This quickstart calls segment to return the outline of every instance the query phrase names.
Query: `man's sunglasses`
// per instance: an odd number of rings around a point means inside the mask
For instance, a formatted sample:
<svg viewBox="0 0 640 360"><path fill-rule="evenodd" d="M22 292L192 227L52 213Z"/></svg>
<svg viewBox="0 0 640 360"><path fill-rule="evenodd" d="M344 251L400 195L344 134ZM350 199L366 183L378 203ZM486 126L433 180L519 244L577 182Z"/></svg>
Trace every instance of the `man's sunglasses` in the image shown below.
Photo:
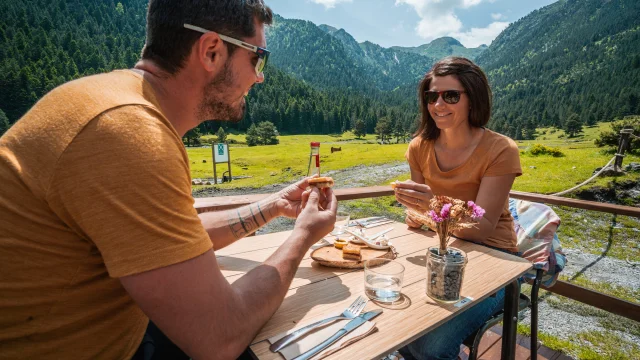
<svg viewBox="0 0 640 360"><path fill-rule="evenodd" d="M270 51L264 48L249 44L240 40L235 39L218 33L218 35L222 40L226 42L240 47L248 50L255 53L258 57L258 61L255 68L256 74L258 76L262 73L267 63L269 57ZM188 24L184 24L185 28L200 32L205 33L214 32L203 28Z"/></svg>
<svg viewBox="0 0 640 360"><path fill-rule="evenodd" d="M466 92L465 91L455 90L447 90L443 91L425 91L425 96L428 104L433 104L437 101L440 96L442 96L443 101L448 104L457 104L460 100L461 94Z"/></svg>

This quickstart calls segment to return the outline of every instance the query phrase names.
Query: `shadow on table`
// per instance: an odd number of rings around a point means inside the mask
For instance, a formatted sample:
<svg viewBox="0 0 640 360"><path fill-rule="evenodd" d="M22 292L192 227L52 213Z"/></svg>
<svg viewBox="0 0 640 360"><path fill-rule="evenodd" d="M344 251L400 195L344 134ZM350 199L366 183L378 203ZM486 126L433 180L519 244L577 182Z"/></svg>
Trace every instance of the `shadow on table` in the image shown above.
<svg viewBox="0 0 640 360"><path fill-rule="evenodd" d="M426 267L426 255L418 255L414 256L410 256L406 257L406 260L411 263L418 266Z"/></svg>
<svg viewBox="0 0 640 360"><path fill-rule="evenodd" d="M349 272L362 271L362 269L344 269L325 267L315 262L299 267L289 290L294 292L286 297L280 307L287 309L285 314L279 311L273 317L286 316L286 326L279 327L278 332L289 330L297 326L297 324L310 310L319 305L337 303L353 297L355 300L356 294L352 294L350 288L342 283L341 275ZM261 268L265 273L276 272L275 268L257 261L249 260L232 256L226 256L218 260L220 268L227 271L238 271L243 273L226 277L230 280L235 280L251 269ZM300 283L299 278L308 280ZM364 281L361 288L364 290ZM344 310L336 307L336 310Z"/></svg>
<svg viewBox="0 0 640 360"><path fill-rule="evenodd" d="M392 303L387 303L381 302L374 300L369 300L376 305L386 309L395 310L402 310L408 308L412 303L411 298L410 298L406 295L402 293L401 292L401 297L397 300Z"/></svg>
<svg viewBox="0 0 640 360"><path fill-rule="evenodd" d="M267 331L273 335L279 333L288 331L299 326L298 324L305 316L310 311L318 305L338 303L351 298L355 299L357 294L352 294L348 286L343 284L341 278L336 276L328 279L305 286L301 286L292 290L296 292L285 298L279 309L272 317L271 322L278 324L277 328ZM348 302L343 305L331 307L338 313L349 305ZM318 319L332 315L332 313L318 315ZM266 338L255 339L260 342ZM310 323L314 321L306 320L305 323ZM269 327L269 323L265 326Z"/></svg>

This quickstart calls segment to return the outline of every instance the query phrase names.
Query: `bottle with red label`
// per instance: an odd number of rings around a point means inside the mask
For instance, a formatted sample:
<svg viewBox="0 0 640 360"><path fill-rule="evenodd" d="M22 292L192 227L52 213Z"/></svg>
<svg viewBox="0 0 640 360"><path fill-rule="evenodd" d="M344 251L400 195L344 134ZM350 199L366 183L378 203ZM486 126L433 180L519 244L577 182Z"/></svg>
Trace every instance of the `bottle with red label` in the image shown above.
<svg viewBox="0 0 640 360"><path fill-rule="evenodd" d="M310 156L307 176L311 176L315 174L320 175L320 142L310 142Z"/></svg>

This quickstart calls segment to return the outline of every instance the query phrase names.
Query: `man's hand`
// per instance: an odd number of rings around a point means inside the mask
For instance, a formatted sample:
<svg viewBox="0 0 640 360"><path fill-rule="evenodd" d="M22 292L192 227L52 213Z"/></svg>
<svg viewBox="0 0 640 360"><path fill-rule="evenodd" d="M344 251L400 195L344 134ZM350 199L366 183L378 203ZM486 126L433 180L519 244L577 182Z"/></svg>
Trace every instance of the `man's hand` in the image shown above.
<svg viewBox="0 0 640 360"><path fill-rule="evenodd" d="M311 190L307 190L308 186L308 180L311 178L304 178L273 195L276 199L276 204L279 214L291 218L295 218L299 216L305 206ZM328 194L326 190L320 193L319 204L323 209L327 209L328 199Z"/></svg>
<svg viewBox="0 0 640 360"><path fill-rule="evenodd" d="M308 245L310 246L319 240L327 234L333 229L336 220L337 204L337 200L332 190L328 188L326 189L311 188L308 194L308 198L306 205L298 217L293 232L300 231L304 233L304 238L309 240ZM322 199L326 199L325 207L320 208L319 204Z"/></svg>

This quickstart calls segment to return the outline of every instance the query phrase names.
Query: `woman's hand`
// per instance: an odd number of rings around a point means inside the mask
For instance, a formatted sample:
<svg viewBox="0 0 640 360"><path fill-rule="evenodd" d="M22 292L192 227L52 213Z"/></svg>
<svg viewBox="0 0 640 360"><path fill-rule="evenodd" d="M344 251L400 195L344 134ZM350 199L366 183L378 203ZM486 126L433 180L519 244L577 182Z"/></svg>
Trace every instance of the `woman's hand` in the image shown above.
<svg viewBox="0 0 640 360"><path fill-rule="evenodd" d="M419 211L426 211L429 207L429 202L433 196L431 189L428 185L417 183L411 180L407 180L403 182L396 182L395 193L396 200L403 205ZM411 225L407 222L410 227Z"/></svg>
<svg viewBox="0 0 640 360"><path fill-rule="evenodd" d="M422 224L416 220L414 220L408 213L405 218L405 223L411 228L421 228Z"/></svg>

